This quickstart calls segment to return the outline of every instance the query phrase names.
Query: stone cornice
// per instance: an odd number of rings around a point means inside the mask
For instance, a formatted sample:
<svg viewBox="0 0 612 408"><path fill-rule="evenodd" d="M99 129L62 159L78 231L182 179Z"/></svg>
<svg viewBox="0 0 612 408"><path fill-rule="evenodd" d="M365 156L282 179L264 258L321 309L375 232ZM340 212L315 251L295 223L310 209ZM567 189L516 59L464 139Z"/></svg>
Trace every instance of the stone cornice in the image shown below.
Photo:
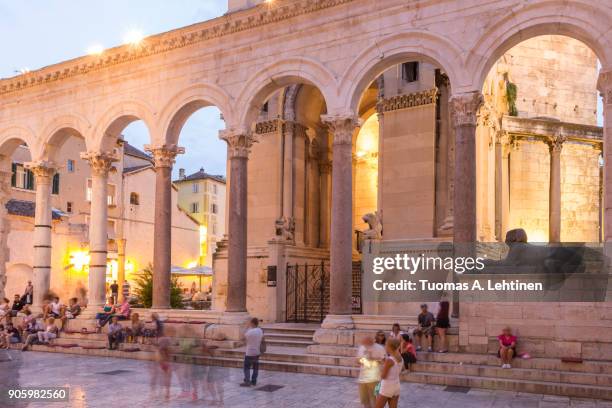
<svg viewBox="0 0 612 408"><path fill-rule="evenodd" d="M281 121L278 119L274 119L272 120L264 121L256 123L255 128L255 133L258 134L264 134L276 132L279 128L279 125Z"/></svg>
<svg viewBox="0 0 612 408"><path fill-rule="evenodd" d="M563 135L570 141L575 141L598 145L603 144L603 128L596 126L541 119L504 116L502 122L502 129L510 134L514 137L525 138L539 138L546 139L556 135Z"/></svg>
<svg viewBox="0 0 612 408"><path fill-rule="evenodd" d="M396 96L389 98L381 98L377 104L377 112L382 113L397 110L404 109L432 104L436 102L437 93L438 91L436 87L428 90L406 94Z"/></svg>
<svg viewBox="0 0 612 408"><path fill-rule="evenodd" d="M107 50L100 56L85 56L56 64L7 79L0 80L0 95L16 92L39 85L47 84L124 63L217 38L285 20L350 2L354 0L275 0L281 4L269 8L265 3L251 9L232 13L207 21L164 33L151 36L144 39L141 46L122 45Z"/></svg>

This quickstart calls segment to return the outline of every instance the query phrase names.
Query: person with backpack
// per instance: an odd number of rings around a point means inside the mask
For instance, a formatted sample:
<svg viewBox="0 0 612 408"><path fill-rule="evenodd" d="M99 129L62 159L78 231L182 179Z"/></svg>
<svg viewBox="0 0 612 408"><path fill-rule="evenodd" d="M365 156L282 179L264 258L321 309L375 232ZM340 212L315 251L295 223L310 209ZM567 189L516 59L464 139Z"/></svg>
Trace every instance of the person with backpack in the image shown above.
<svg viewBox="0 0 612 408"><path fill-rule="evenodd" d="M240 385L245 387L254 386L256 385L257 381L259 365L259 358L262 353L265 352L265 343L263 340L263 332L261 328L259 328L259 320L256 318L252 318L249 322L247 331L245 333L246 347L244 361L244 381ZM251 367L253 371L251 376Z"/></svg>

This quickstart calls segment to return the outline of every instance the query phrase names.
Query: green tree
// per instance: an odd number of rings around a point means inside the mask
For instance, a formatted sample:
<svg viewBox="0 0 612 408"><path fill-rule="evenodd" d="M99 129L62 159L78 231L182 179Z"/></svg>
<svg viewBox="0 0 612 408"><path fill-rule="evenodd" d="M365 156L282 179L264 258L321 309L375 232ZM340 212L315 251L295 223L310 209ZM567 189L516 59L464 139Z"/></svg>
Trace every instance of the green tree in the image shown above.
<svg viewBox="0 0 612 408"><path fill-rule="evenodd" d="M153 283L153 266L150 264L140 272L135 279L135 293L143 304L145 308L150 308L152 305ZM181 297L182 290L176 278L171 278L171 293L170 300L172 308L182 308L182 295Z"/></svg>

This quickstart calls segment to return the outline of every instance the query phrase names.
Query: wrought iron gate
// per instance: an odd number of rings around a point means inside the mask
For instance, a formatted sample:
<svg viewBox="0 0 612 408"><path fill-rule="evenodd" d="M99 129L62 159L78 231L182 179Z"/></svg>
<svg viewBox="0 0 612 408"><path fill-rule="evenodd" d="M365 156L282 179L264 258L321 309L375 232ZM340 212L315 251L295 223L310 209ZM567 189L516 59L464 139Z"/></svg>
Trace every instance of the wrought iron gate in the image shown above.
<svg viewBox="0 0 612 408"><path fill-rule="evenodd" d="M301 265L297 264L287 264L286 295L286 321L291 322L322 322L329 309L329 273L328 266L323 261L319 264L305 264Z"/></svg>
<svg viewBox="0 0 612 408"><path fill-rule="evenodd" d="M288 264L286 275L286 322L322 322L329 310L330 285L329 265L324 262L317 264ZM354 262L352 266L352 308L354 314L362 314L361 282L362 278L361 262Z"/></svg>

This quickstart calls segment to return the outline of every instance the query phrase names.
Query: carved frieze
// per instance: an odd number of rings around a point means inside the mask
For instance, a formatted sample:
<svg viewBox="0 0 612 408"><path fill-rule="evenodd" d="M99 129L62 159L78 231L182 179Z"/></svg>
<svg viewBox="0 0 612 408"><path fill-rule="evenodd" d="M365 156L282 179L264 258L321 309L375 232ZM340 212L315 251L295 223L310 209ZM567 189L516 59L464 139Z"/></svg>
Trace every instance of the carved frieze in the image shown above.
<svg viewBox="0 0 612 408"><path fill-rule="evenodd" d="M400 95L389 98L379 98L377 105L377 112L382 113L396 110L428 105L436 102L438 90L436 87L428 90L407 94Z"/></svg>

